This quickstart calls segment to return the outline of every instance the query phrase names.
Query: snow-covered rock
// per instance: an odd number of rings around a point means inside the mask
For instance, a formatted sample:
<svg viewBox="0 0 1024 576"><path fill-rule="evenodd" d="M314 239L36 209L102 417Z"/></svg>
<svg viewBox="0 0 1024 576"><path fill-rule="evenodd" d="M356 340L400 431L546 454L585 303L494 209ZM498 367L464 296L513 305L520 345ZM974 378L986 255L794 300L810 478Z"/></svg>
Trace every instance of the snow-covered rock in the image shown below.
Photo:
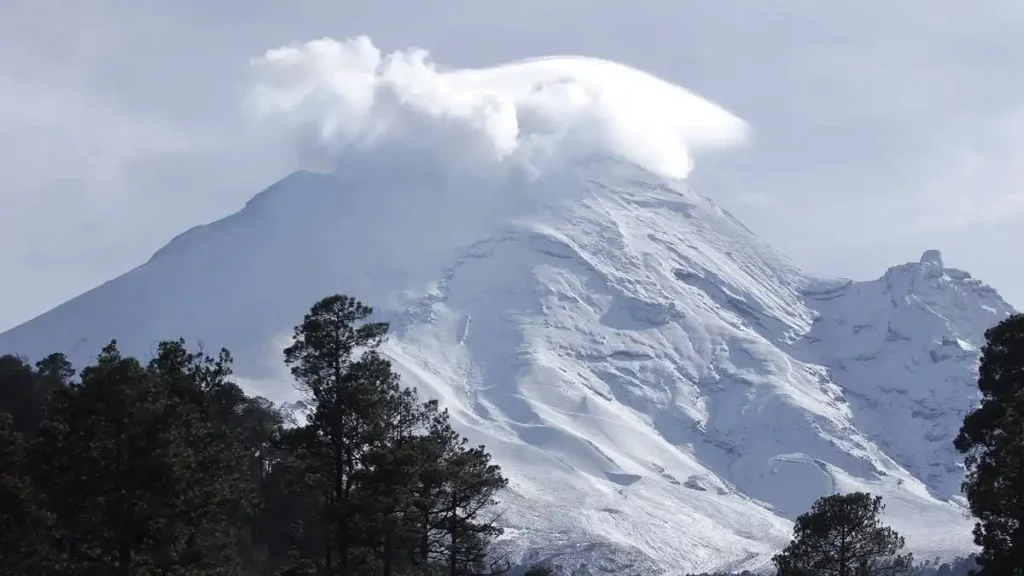
<svg viewBox="0 0 1024 576"><path fill-rule="evenodd" d="M951 444L965 415L978 400L975 366L985 330L1014 311L993 289L963 271L943 268L941 252L928 249L918 262L890 268L881 279L867 282L852 282L837 288L811 288L806 291L806 304L821 314L794 354L830 368L833 379L843 387L845 398L852 411L855 426L875 442L889 456L926 485L937 498L948 499L959 497L963 466Z"/></svg>

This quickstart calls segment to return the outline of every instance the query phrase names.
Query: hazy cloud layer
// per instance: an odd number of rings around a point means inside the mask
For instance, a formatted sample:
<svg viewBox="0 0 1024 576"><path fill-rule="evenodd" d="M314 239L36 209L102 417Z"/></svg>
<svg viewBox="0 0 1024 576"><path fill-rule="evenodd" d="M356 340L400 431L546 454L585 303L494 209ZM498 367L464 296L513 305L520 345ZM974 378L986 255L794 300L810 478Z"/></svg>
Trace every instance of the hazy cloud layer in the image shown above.
<svg viewBox="0 0 1024 576"><path fill-rule="evenodd" d="M625 63L698 93L749 122L756 134L749 147L701 160L693 181L768 240L810 270L859 277L878 275L888 264L916 258L924 248L943 248L948 264L966 268L998 287L1013 302L1024 303L1024 274L1004 262L1004 253L1024 240L1024 205L1020 190L1021 125L1024 83L1016 68L1024 58L1024 3L1008 0L971 4L951 0L894 2L880 0L676 1L627 2L604 0L485 2L454 0L432 3L250 0L245 6L189 0L8 0L0 10L0 262L5 289L0 304L0 327L22 321L139 263L180 230L234 210L265 184L299 164L294 147L254 132L241 105L252 83L249 60L290 42L368 35L384 54L416 45L429 49L433 59L453 68L476 68L524 58L576 53Z"/></svg>

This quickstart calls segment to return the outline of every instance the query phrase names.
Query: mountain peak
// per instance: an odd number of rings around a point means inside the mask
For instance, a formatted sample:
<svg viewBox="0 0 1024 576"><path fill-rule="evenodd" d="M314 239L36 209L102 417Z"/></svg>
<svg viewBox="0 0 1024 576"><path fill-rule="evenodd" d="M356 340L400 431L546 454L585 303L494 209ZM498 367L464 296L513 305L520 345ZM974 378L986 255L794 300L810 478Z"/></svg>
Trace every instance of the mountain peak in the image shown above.
<svg viewBox="0 0 1024 576"><path fill-rule="evenodd" d="M929 249L923 253L920 259L921 264L929 265L936 268L941 275L943 268L943 261L941 252L936 249Z"/></svg>

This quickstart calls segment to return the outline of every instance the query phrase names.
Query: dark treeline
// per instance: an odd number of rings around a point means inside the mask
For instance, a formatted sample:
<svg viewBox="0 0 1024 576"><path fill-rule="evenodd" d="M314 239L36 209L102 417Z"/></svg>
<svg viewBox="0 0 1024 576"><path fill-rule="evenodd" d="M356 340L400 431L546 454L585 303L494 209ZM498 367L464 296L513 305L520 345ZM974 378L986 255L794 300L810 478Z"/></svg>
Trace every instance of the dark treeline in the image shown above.
<svg viewBox="0 0 1024 576"><path fill-rule="evenodd" d="M493 543L502 530L496 524L495 499L507 482L484 448L471 445L451 428L447 412L401 385L389 362L377 351L387 333L386 324L367 322L373 311L349 297L335 296L318 301L297 327L284 359L305 399L305 423L286 423L285 415L266 399L248 396L231 379L231 356L224 350L213 358L178 341L162 342L147 364L121 354L114 341L102 349L95 362L78 372L58 353L32 364L16 356L0 356L0 575L155 576L487 575L508 572L513 568L494 552ZM955 446L967 456L964 491L976 520L974 535L982 553L958 562L915 564L901 535L882 523L882 498L864 493L825 495L794 522L793 539L772 561L779 575L830 576L962 575L974 570L981 576L1024 576L1024 316L1015 314L987 332L979 369L980 406L966 416ZM528 576L551 574L548 568L531 567Z"/></svg>
<svg viewBox="0 0 1024 576"><path fill-rule="evenodd" d="M493 506L506 481L483 447L472 446L451 428L447 412L401 385L389 362L376 351L388 331L386 324L367 322L372 310L346 296L333 296L318 302L295 330L293 344L285 351L285 361L306 398L306 422L291 426L269 400L246 395L232 380L230 353L222 351L214 357L188 349L183 341L163 341L147 364L121 354L113 341L102 350L93 364L78 372L58 353L31 364L19 356L0 356L0 575L192 575L453 575L490 574L508 571L508 564L490 553L490 544L499 533Z"/></svg>

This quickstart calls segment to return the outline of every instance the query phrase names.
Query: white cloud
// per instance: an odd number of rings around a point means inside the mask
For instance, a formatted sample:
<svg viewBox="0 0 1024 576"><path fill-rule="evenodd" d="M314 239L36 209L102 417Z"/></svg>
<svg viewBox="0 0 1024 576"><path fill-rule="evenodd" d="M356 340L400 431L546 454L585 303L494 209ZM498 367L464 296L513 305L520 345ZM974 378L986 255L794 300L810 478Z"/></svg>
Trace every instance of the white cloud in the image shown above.
<svg viewBox="0 0 1024 576"><path fill-rule="evenodd" d="M671 177L684 177L691 171L693 150L732 145L742 142L748 130L744 122L716 105L656 77L616 63L593 58L569 57L533 59L480 70L440 70L422 49L399 51L383 56L366 36L338 42L327 38L272 50L253 62L256 81L249 103L253 111L291 129L308 162L338 164L356 153L363 164L369 159L389 158L396 149L428 156L446 171L486 172L496 167L512 167L534 172L567 159L598 154L620 157Z"/></svg>

